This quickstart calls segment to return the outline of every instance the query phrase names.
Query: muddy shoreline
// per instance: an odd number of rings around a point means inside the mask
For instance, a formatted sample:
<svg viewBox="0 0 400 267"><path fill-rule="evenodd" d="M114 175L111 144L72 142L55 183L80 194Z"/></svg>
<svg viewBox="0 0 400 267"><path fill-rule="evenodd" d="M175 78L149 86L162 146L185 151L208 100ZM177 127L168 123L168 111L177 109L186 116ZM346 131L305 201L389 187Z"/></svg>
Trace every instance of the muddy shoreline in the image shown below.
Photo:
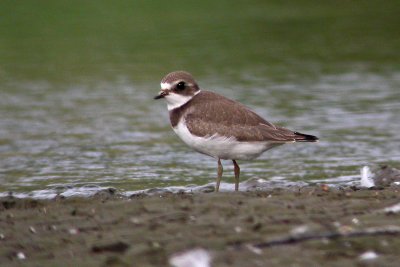
<svg viewBox="0 0 400 267"><path fill-rule="evenodd" d="M19 199L12 197L0 198L0 262L2 266L18 266L22 264L32 266L166 266L173 254L195 248L202 248L208 251L212 258L211 266L394 266L398 264L400 247L400 213L394 209L384 209L400 203L399 187L364 189L354 187L333 188L318 185L296 188L249 192L157 194L151 195L138 194L128 197L105 191L89 198L57 198L50 200ZM373 252L373 259L363 258L365 252Z"/></svg>

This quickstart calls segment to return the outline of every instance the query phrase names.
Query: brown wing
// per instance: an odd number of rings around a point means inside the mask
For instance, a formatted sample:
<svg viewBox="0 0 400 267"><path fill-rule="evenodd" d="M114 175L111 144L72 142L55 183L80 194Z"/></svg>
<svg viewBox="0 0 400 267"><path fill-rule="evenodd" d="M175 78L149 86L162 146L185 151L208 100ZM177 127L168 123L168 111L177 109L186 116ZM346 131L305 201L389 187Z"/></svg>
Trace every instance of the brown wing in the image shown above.
<svg viewBox="0 0 400 267"><path fill-rule="evenodd" d="M202 91L192 99L190 104L185 109L181 111L185 118L186 124L190 132L197 136L210 136L209 132L224 136L233 137L240 141L257 141L284 142L291 142L296 141L300 137L296 132L280 127L275 126L258 115L245 106L235 101L226 98L220 95L206 91Z"/></svg>

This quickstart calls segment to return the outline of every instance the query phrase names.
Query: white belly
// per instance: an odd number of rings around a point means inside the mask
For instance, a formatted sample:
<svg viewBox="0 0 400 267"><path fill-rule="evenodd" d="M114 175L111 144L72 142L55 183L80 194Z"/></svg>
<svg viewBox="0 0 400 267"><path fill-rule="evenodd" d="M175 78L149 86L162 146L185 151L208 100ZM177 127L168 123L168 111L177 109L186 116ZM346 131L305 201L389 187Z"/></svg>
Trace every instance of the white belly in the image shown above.
<svg viewBox="0 0 400 267"><path fill-rule="evenodd" d="M216 158L225 159L246 160L253 159L261 155L264 151L281 144L265 142L239 142L233 137L228 137L220 136L216 134L204 137L199 137L191 134L183 120L181 120L175 128L172 128L178 136L189 146L199 152Z"/></svg>

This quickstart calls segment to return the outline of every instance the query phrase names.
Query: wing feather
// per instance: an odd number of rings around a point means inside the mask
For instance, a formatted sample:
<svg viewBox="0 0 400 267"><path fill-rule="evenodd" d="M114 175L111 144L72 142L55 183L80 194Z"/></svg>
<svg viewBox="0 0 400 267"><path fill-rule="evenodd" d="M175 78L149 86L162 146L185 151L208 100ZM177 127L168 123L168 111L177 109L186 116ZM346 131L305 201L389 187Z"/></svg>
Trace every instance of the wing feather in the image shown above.
<svg viewBox="0 0 400 267"><path fill-rule="evenodd" d="M275 142L280 143L296 141L297 133L282 127L278 127L267 121L245 106L240 103L211 92L206 91L202 91L191 100L192 104L182 112L185 117L185 121L188 128L191 133L197 136L210 136L211 133L223 136L232 137L239 141L246 141L251 142L260 141Z"/></svg>

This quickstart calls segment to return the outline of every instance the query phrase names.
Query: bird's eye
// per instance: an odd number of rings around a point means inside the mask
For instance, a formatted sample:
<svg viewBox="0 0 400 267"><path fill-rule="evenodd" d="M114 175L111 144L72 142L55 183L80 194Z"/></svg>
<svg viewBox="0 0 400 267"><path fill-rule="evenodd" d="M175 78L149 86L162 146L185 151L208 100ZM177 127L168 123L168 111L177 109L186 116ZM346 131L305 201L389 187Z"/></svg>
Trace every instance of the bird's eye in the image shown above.
<svg viewBox="0 0 400 267"><path fill-rule="evenodd" d="M179 82L176 86L176 87L178 90L182 90L185 89L185 83L183 82Z"/></svg>

